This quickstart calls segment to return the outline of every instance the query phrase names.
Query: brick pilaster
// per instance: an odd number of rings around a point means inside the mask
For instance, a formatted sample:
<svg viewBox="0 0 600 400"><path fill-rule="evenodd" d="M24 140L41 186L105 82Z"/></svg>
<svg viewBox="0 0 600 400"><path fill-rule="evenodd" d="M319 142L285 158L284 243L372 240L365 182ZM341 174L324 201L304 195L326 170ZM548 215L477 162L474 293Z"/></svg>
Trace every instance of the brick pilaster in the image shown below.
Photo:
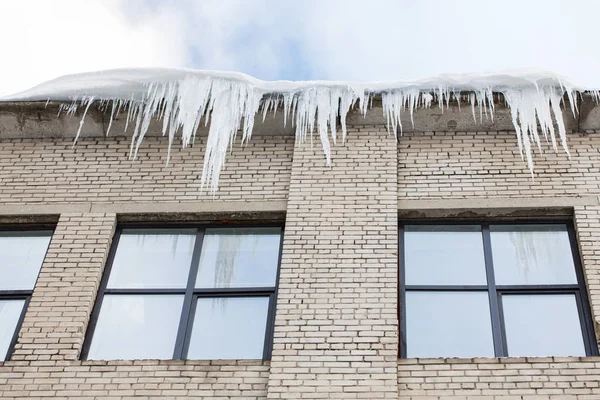
<svg viewBox="0 0 600 400"><path fill-rule="evenodd" d="M294 151L280 278L273 351L268 388L268 399L328 399L333 398L398 399L397 378L397 248L398 242L397 219L397 142L383 130L373 129L350 132L346 145L332 146L332 166L327 168L319 145L297 144Z"/></svg>
<svg viewBox="0 0 600 400"><path fill-rule="evenodd" d="M592 317L597 337L600 337L600 233L600 206L575 206L575 224L586 285L588 291Z"/></svg>
<svg viewBox="0 0 600 400"><path fill-rule="evenodd" d="M61 214L52 238L28 307L15 349L11 360L39 361L44 360L76 360L81 350L87 325L91 312L112 238L116 221L116 214L73 214Z"/></svg>

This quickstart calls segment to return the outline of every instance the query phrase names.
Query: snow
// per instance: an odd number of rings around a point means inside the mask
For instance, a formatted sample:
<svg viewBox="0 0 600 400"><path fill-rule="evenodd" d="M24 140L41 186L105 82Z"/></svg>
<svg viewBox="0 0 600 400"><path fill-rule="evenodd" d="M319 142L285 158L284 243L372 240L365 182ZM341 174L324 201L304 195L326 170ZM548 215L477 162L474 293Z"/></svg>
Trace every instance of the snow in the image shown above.
<svg viewBox="0 0 600 400"><path fill-rule="evenodd" d="M331 143L337 144L339 127L342 143L346 138L346 114L356 106L362 114L367 114L372 96L381 96L389 133L402 132L401 114L408 111L412 122L414 111L419 108L430 108L435 101L441 109L449 107L451 102L468 102L474 119L482 120L484 115L494 118L494 93L500 93L510 108L519 148L527 163L533 177L532 147L536 146L541 152L541 140L538 125L545 140L550 141L557 152L557 135L567 156L566 131L560 104L566 96L571 112L577 114L575 96L584 89L571 84L567 79L548 72L534 70L488 74L447 75L418 81L376 82L361 83L328 81L262 81L242 73L180 69L120 69L63 76L20 93L1 98L0 101L57 101L62 103L60 110L72 115L80 107L85 107L74 142L78 139L88 110L93 103L99 103L102 109L110 109L109 133L114 117L126 112L126 126L134 124L130 156L135 156L153 118L163 119L162 133L169 137L169 155L175 134L181 134L184 146L190 145L203 118L209 129L201 183L216 192L228 149L233 145L240 128L242 144L248 142L252 136L255 114L262 113L264 119L268 113L283 109L285 125L290 119L296 128L296 139L302 142L316 133L319 137L327 163L331 163ZM595 99L600 99L600 91L591 91Z"/></svg>

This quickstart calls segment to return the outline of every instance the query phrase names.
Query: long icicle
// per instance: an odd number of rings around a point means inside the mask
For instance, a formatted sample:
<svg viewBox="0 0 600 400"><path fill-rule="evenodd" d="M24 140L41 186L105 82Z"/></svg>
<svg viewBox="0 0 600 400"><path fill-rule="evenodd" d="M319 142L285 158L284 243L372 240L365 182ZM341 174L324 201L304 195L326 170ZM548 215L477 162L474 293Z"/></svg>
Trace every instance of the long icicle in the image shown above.
<svg viewBox="0 0 600 400"><path fill-rule="evenodd" d="M71 104L62 103L58 109L72 115L80 105L86 105L73 144L78 140L87 114L92 103L100 101L101 109L108 109L108 103L112 102L108 132L121 108L126 108L125 129L135 120L135 126L131 141L130 156L135 156L149 128L152 119L162 119L162 134L168 137L168 163L175 134L181 133L183 147L190 145L203 118L209 130L200 187L210 186L212 193L217 192L220 173L224 167L227 153L232 147L240 130L242 144L251 139L256 115L262 113L263 120L269 112L275 113L279 107L283 107L284 127L289 117L295 127L295 135L298 142L312 141L314 131L318 134L327 164L331 163L331 146L337 144L337 119L341 122L342 144L347 138L346 116L357 105L365 116L373 97L380 95L389 133L402 133L402 114L407 111L414 128L414 112L420 108L429 108L437 100L441 109L449 107L451 97L461 106L461 88L440 85L428 89L411 86L376 90L361 84L341 86L314 83L289 89L270 91L245 81L207 76L199 77L192 74L179 79L147 83L145 91L123 96L104 97L93 93L75 98ZM531 145L535 145L541 152L541 145L538 124L545 139L557 148L556 132L565 151L569 155L566 139L566 130L560 105L564 97L568 97L572 113L577 113L576 93L567 85L553 83L544 85L534 82L528 86L494 88L490 84L469 91L467 98L475 122L482 122L484 115L494 121L494 92L500 92L509 106L521 156L525 158L532 175L534 166ZM600 99L596 90L592 95Z"/></svg>

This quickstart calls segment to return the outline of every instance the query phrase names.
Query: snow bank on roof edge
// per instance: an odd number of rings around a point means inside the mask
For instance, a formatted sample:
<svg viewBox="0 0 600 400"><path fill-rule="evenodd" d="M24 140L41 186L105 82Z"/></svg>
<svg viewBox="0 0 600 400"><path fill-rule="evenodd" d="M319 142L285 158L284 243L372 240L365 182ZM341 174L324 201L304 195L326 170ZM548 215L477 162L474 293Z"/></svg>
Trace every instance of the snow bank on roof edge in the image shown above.
<svg viewBox="0 0 600 400"><path fill-rule="evenodd" d="M30 89L7 96L0 97L0 101L58 101L71 100L76 97L93 95L98 98L116 98L129 99L141 96L147 91L147 85L177 81L191 77L202 79L222 79L246 84L266 93L286 93L295 92L311 87L340 88L348 87L373 93L389 92L400 89L435 90L446 88L456 91L477 91L488 88L501 93L504 89L536 86L540 87L547 86L562 87L573 90L587 90L571 84L569 79L547 71L533 69L509 71L485 74L465 74L443 75L426 79L407 81L385 81L363 82L335 81L263 81L242 73L237 72L163 68L132 68L107 70L66 75L40 84Z"/></svg>
<svg viewBox="0 0 600 400"><path fill-rule="evenodd" d="M577 113L575 97L583 89L575 87L566 79L551 73L534 70L487 74L444 75L436 78L406 82L368 82L364 83L323 81L262 81L241 73L179 69L121 69L69 75L52 80L20 93L2 98L0 101L61 101L61 110L73 115L80 107L84 107L76 142L87 112L93 103L110 112L109 132L114 117L121 113L126 114L126 126L134 125L130 156L134 158L153 118L163 119L163 134L169 136L169 153L175 135L180 133L184 146L192 143L201 120L210 125L201 179L202 187L209 183L213 192L217 190L220 173L224 166L228 150L233 144L240 129L242 144L251 138L256 114L274 112L282 105L285 124L288 119L296 125L296 137L301 143L309 136L318 135L328 164L330 163L331 143L337 144L339 118L342 143L346 137L346 115L354 107L358 106L363 114L369 111L370 98L375 95L381 95L383 110L390 133L402 132L401 113L409 112L411 117L417 108L429 108L435 100L442 109L452 102L468 102L473 116L477 121L477 107L480 120L484 113L493 119L494 103L493 92L501 93L510 109L519 149L524 156L533 178L532 146L537 146L541 153L540 132L557 152L557 135L567 155L566 131L561 109L565 96L573 113ZM600 92L592 91L597 100Z"/></svg>

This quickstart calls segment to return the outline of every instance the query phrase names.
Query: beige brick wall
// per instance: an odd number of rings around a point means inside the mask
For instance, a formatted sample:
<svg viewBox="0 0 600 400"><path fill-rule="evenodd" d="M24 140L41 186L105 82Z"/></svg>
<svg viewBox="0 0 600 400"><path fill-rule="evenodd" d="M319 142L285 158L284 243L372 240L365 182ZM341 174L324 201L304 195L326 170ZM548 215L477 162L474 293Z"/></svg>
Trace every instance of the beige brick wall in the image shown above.
<svg viewBox="0 0 600 400"><path fill-rule="evenodd" d="M431 400L435 399L470 400L544 400L551 399L555 400L594 399L600 398L600 357L581 358L577 357L519 358L514 357L498 359L416 359L400 360L398 381L400 398L411 400Z"/></svg>
<svg viewBox="0 0 600 400"><path fill-rule="evenodd" d="M531 215L539 216L545 211L541 205L536 212L536 198L551 198L552 202L542 199L539 204L557 204L571 209L579 242L581 257L597 332L600 320L600 284L598 263L600 231L600 207L596 205L577 205L582 201L597 205L600 186L598 161L600 157L600 137L596 134L569 134L570 161L560 148L558 155L547 145L543 146L543 154L534 154L535 172L533 181L525 163L521 160L514 132L480 132L474 133L423 132L408 134L398 140L398 183L400 200L442 201L436 205L450 204L476 212L478 207L485 216L486 206L482 199L512 198L512 201L494 203L506 208L518 208L520 204L527 204L524 210L531 210ZM566 358L399 359L398 381L400 398L416 400L450 399L454 400L497 400L599 399L600 357L583 358ZM496 216L504 214L500 209L486 209ZM419 209L417 201L414 209Z"/></svg>
<svg viewBox="0 0 600 400"><path fill-rule="evenodd" d="M580 254L584 271L584 275L589 295L589 300L594 321L593 321L597 339L600 338L600 206L577 206L575 209L575 223Z"/></svg>
<svg viewBox="0 0 600 400"><path fill-rule="evenodd" d="M116 219L115 214L62 214L54 232L21 328L18 341L11 359L17 361L74 360L78 358L108 252L113 235Z"/></svg>
<svg viewBox="0 0 600 400"><path fill-rule="evenodd" d="M556 155L551 146L544 144L542 155L535 149L534 159L535 173L533 181L525 161L521 160L514 132L495 132L429 132L409 133L399 139L398 152L398 180L400 199L457 199L473 197L539 197L600 195L600 167L597 161L600 156L600 135L572 133L567 136L571 156L570 160L561 147Z"/></svg>
<svg viewBox="0 0 600 400"><path fill-rule="evenodd" d="M136 160L129 160L130 139L122 138L81 139L73 149L73 140L53 141L40 139L34 140L21 139L3 140L0 147L0 204L87 202L128 202L132 201L155 202L163 201L178 202L205 200L236 200L251 201L282 200L286 198L290 179L293 139L274 136L256 136L244 147L237 145L229 156L222 174L218 193L214 197L208 190L200 191L200 182L205 148L203 140L197 140L197 145L184 149L175 141L169 162L166 166L167 140L150 136L144 140Z"/></svg>
<svg viewBox="0 0 600 400"><path fill-rule="evenodd" d="M600 357L511 357L506 358L444 359L400 359L398 367L398 377L399 393L401 399L420 400L444 399L451 400L549 400L600 399ZM581 258L588 290L596 336L600 338L600 265L600 206L574 206L574 221L579 244Z"/></svg>
<svg viewBox="0 0 600 400"><path fill-rule="evenodd" d="M268 387L268 399L354 399L397 398L397 234L396 161L395 142L384 130L352 131L346 144L332 150L333 165L326 167L321 148L299 143L295 148L286 222L280 277L274 343Z"/></svg>
<svg viewBox="0 0 600 400"><path fill-rule="evenodd" d="M230 209L221 202L281 202L287 199L294 139L257 135L248 146L235 148L229 157L221 178L220 189L215 196L199 190L204 149L202 144L184 150L174 147L170 165L165 167L166 139L147 138L135 162L128 159L129 141L122 138L92 139L81 140L72 150L72 140L22 139L1 140L0 146L0 207L18 215L3 215L16 220L28 215L26 205L39 205L35 213L62 212L43 265L11 359L0 364L0 398L125 399L178 398L237 399L265 399L270 362L258 361L86 361L78 360L118 216L114 213L79 213L69 212L79 204L122 204L135 210L135 205L178 202L192 208L200 201L225 212ZM178 213L181 207L166 207L167 212ZM69 203L54 209L47 205ZM143 206L146 212L154 207ZM239 206L229 211L240 211Z"/></svg>
<svg viewBox="0 0 600 400"><path fill-rule="evenodd" d="M526 199L528 210L551 200L573 212L596 328L600 323L600 137L597 133L568 136L572 158L546 151L535 157L536 173L534 182L520 157L513 132L451 133L410 133L396 141L380 126L351 127L347 144L332 147L332 167L327 167L319 144L295 144L292 137L255 136L248 146L234 148L223 173L217 196L198 192L204 151L202 143L184 151L175 146L170 166L165 166L166 139L147 137L135 162L128 160L129 139L103 138L81 140L72 150L72 140L14 139L0 141L0 217L29 215L27 205L39 206L36 213L62 213L25 318L12 360L0 364L0 398L125 399L169 398L244 399L394 398L420 400L521 400L600 399L600 358L397 359L397 206L409 201L415 209L429 202L487 208L477 200L511 198L509 205L517 207ZM217 205L225 212L239 202L288 203L272 361L78 361L80 351L115 225L124 203L129 214L141 204L180 203L168 212L177 213L180 206ZM81 204L118 204L111 212L77 212L73 208Z"/></svg>
<svg viewBox="0 0 600 400"><path fill-rule="evenodd" d="M65 399L106 400L193 399L229 400L234 399L256 400L265 398L269 367L267 363L259 361L149 361L118 361L104 362L98 361L60 362L7 362L0 370L0 399Z"/></svg>

